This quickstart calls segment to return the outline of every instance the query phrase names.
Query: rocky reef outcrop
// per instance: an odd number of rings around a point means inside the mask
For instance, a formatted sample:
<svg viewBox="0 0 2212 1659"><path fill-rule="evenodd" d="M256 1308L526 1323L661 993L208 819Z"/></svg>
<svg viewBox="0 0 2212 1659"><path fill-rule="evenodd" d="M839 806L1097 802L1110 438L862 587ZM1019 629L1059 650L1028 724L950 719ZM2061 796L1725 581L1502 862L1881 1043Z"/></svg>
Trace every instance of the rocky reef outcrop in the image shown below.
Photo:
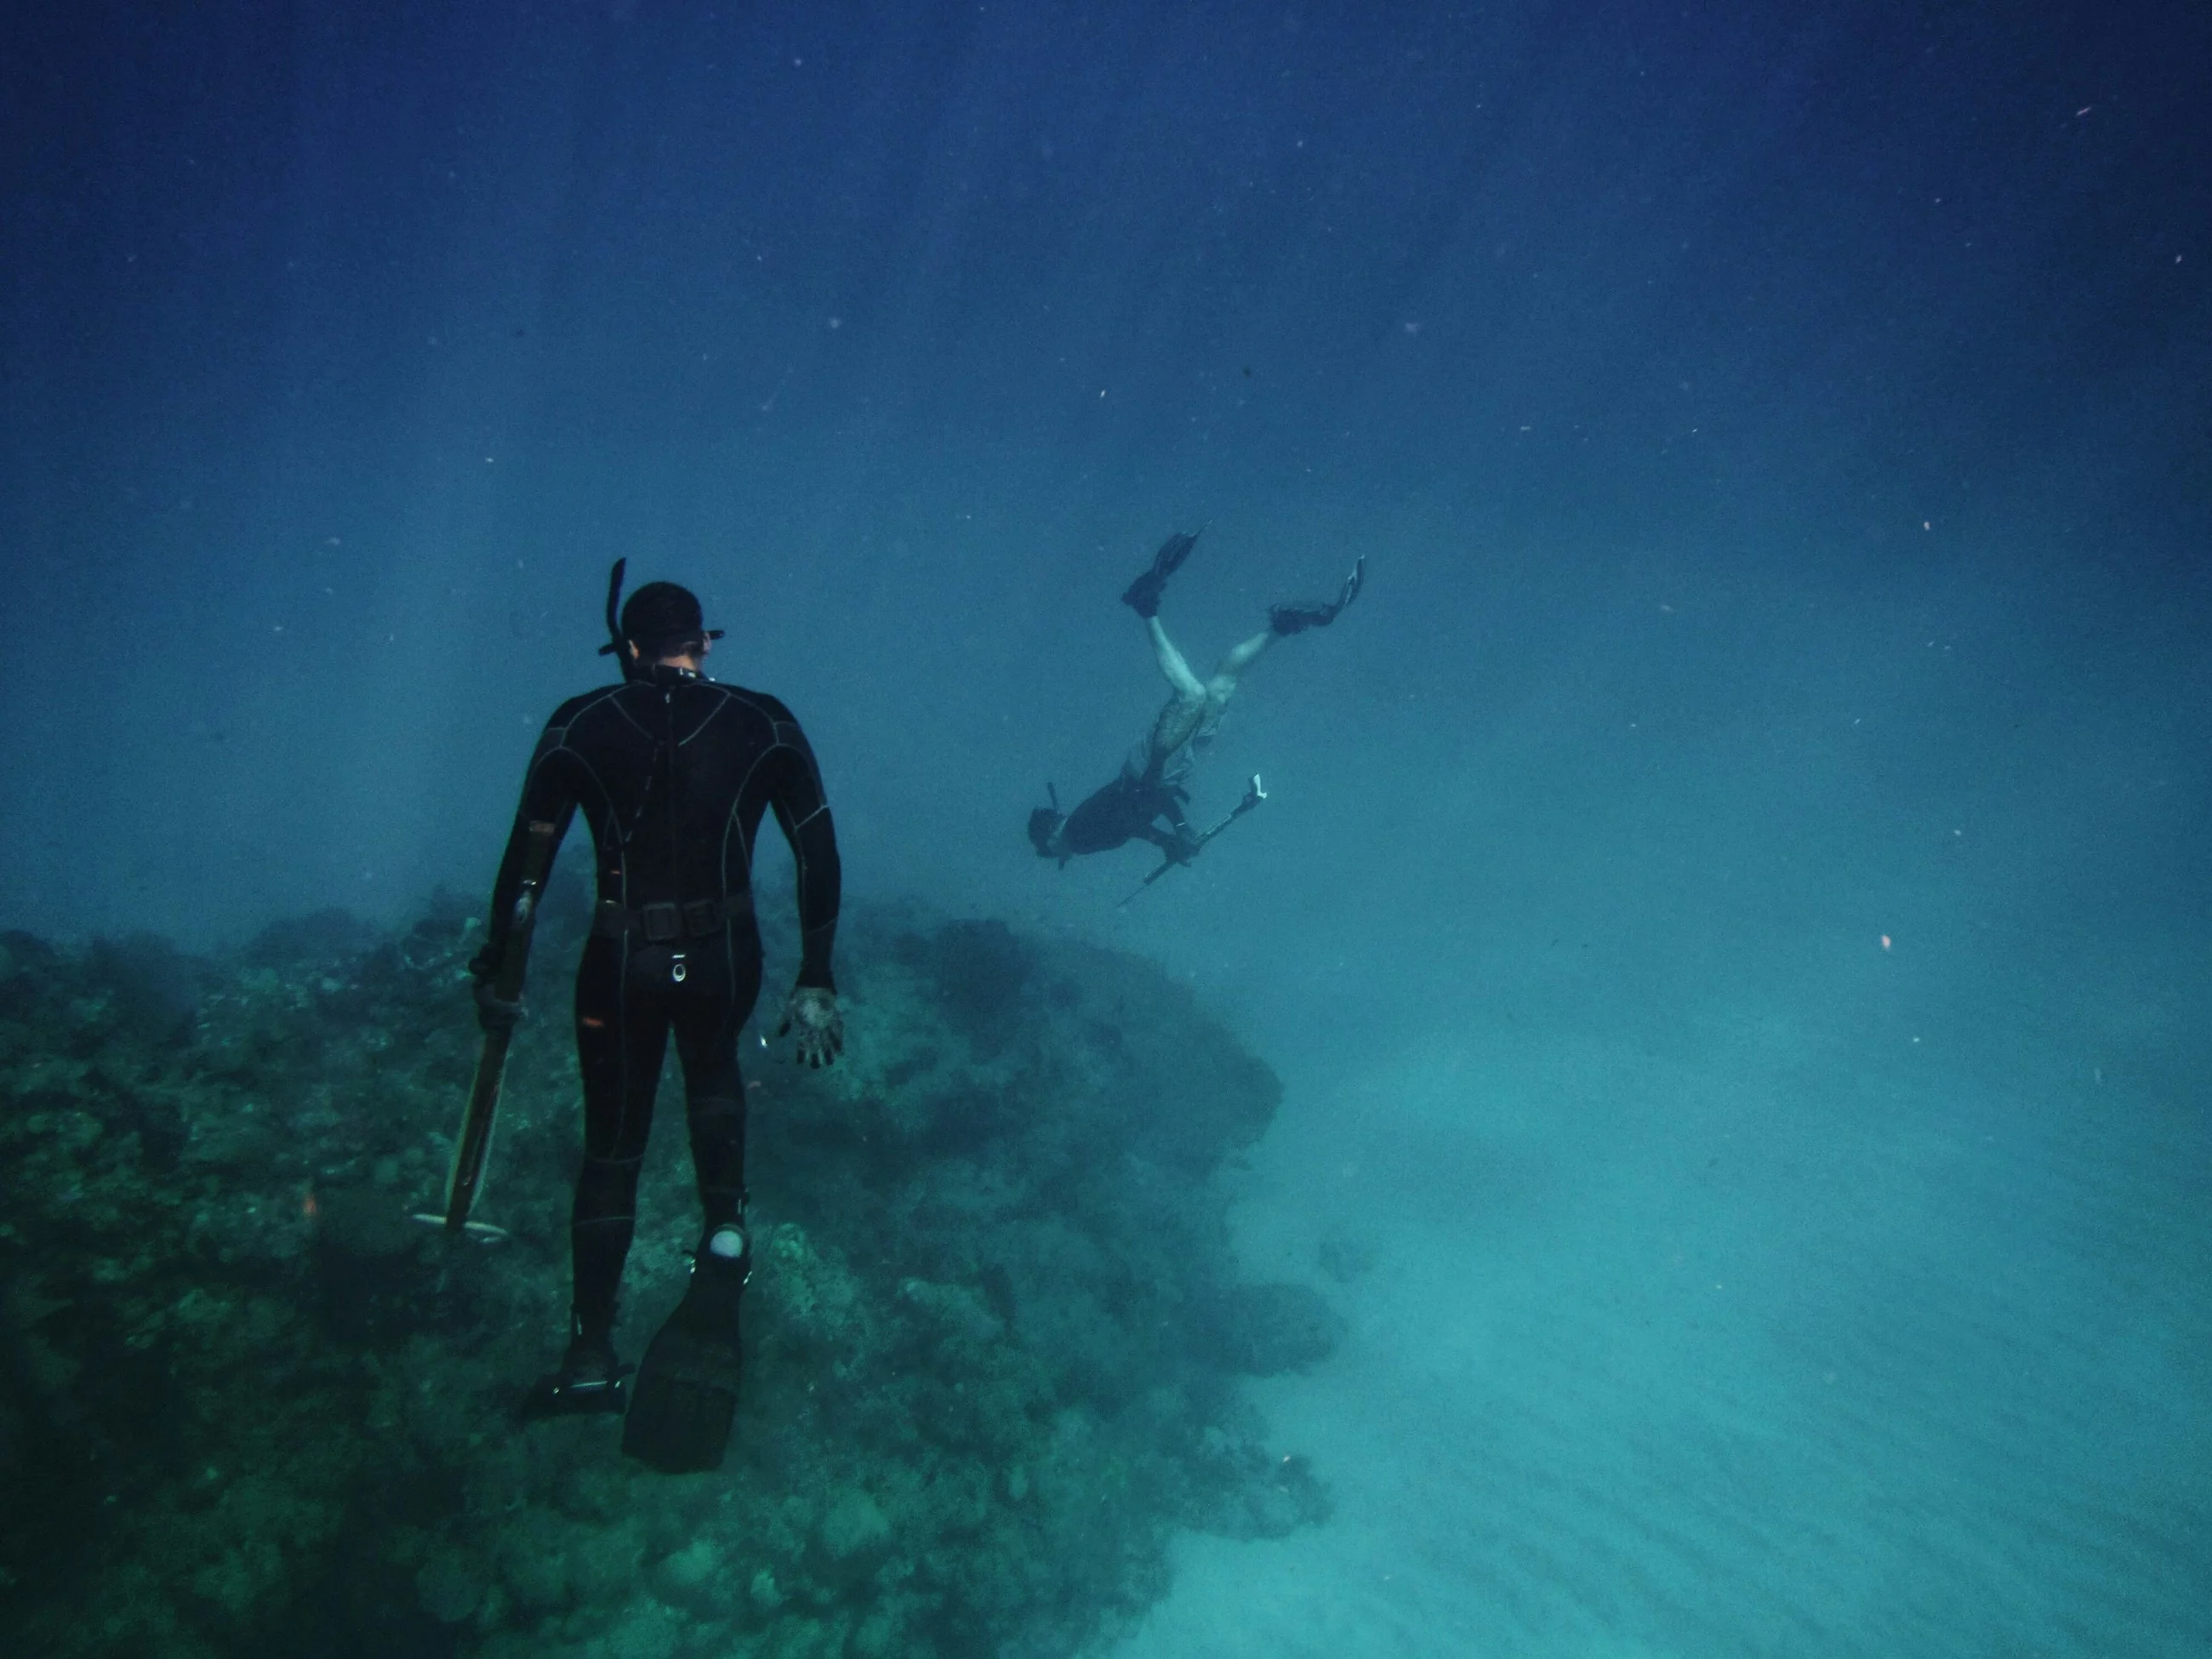
<svg viewBox="0 0 2212 1659"><path fill-rule="evenodd" d="M747 1301L747 1385L730 1462L720 1474L670 1479L624 1462L608 1419L517 1424L518 1393L556 1356L566 1310L565 1214L578 1138L575 1076L562 1010L581 904L550 905L479 1216L509 1231L504 1243L455 1245L409 1214L434 1206L477 1044L462 976L476 923L447 901L394 937L330 915L283 925L222 960L196 960L143 937L67 952L18 934L0 940L0 1645L47 1656L299 1654L622 1659L1073 1654L1108 1638L1164 1588L1167 1540L1177 1528L1276 1535L1323 1516L1326 1496L1303 1460L1269 1448L1239 1379L1319 1358L1339 1328L1310 1290L1238 1284L1218 1171L1267 1127L1279 1086L1185 990L1134 957L910 910L860 911L841 952L851 1042L838 1068L802 1073L746 1040L757 1268ZM631 1354L677 1296L696 1224L672 1066L648 1173L622 1340Z"/></svg>

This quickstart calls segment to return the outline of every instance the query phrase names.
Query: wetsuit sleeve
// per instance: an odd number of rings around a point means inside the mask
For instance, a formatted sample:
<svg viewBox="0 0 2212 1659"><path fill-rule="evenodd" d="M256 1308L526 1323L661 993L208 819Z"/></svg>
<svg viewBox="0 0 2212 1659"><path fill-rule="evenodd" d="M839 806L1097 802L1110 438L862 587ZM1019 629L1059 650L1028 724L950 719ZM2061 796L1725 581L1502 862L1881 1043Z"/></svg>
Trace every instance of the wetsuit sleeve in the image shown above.
<svg viewBox="0 0 2212 1659"><path fill-rule="evenodd" d="M802 937L802 958L797 984L835 991L830 963L841 899L842 870L831 815L811 749L797 723L786 717L777 721L778 749L769 757L770 806L792 849L796 871L797 900Z"/></svg>
<svg viewBox="0 0 2212 1659"><path fill-rule="evenodd" d="M571 823L578 799L569 767L562 761L566 725L557 714L541 737L526 774L520 802L493 889L484 945L470 963L471 973L481 980L495 975L512 926L515 903L521 889L525 854L532 823L551 823L555 827L549 858L549 866Z"/></svg>

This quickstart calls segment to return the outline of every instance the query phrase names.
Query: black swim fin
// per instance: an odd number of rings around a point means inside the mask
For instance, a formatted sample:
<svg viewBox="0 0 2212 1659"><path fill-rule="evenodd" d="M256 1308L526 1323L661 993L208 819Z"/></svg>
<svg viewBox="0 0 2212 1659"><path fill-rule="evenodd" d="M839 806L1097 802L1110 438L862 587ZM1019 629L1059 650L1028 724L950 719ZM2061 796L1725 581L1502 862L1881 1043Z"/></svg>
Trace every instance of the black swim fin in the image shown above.
<svg viewBox="0 0 2212 1659"><path fill-rule="evenodd" d="M694 1473L717 1469L723 1461L738 1401L740 1368L739 1303L750 1268L750 1243L743 1255L733 1260L700 1250L683 1298L650 1343L629 1389L630 1397L622 1443L623 1453L666 1474Z"/></svg>
<svg viewBox="0 0 2212 1659"><path fill-rule="evenodd" d="M1288 636L1312 628L1327 626L1356 599L1364 583L1364 556L1358 559L1345 581L1338 599L1332 602L1295 602L1272 605L1269 614L1271 628L1277 635Z"/></svg>
<svg viewBox="0 0 2212 1659"><path fill-rule="evenodd" d="M1200 532L1177 532L1170 536L1156 553L1152 567L1133 582L1121 599L1142 617L1150 619L1157 614L1167 578L1177 569L1194 546Z"/></svg>
<svg viewBox="0 0 2212 1659"><path fill-rule="evenodd" d="M518 1414L525 1422L562 1416L623 1413L628 1400L627 1382L635 1368L618 1363L610 1343L580 1336L572 1341L559 1370L539 1379L520 1403Z"/></svg>

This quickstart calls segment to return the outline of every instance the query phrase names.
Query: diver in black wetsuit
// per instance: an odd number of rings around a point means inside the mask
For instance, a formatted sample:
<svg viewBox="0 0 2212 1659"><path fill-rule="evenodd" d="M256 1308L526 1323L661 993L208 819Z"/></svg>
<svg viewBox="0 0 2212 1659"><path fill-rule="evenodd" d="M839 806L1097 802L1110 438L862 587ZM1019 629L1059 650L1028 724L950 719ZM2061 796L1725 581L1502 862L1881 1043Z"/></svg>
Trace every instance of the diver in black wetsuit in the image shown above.
<svg viewBox="0 0 2212 1659"><path fill-rule="evenodd" d="M599 902L575 983L574 1013L585 1107L585 1150L572 1212L572 1338L559 1371L541 1384L533 1402L539 1410L622 1410L625 1391L611 1341L620 1279L633 1237L639 1176L667 1038L672 1030L684 1076L689 1133L706 1226L689 1293L690 1338L727 1342L724 1376L708 1381L734 1401L738 1296L750 1267L744 1179L745 1092L737 1066L737 1039L757 1000L763 962L749 868L762 817L771 811L794 853L803 956L781 1030L798 1030L798 1059L819 1067L842 1051L842 1030L830 966L842 878L832 822L811 747L788 709L772 696L704 678L700 664L720 630L705 630L697 599L684 588L658 581L637 589L612 625L622 566L617 565L607 609L625 680L567 701L550 719L527 770L520 809L493 894L490 938L471 965L485 1029L515 1019L519 1005L499 999L492 981L519 887L531 824L551 825L555 845L580 808L594 839ZM649 1352L632 1410L634 1431L657 1353L686 1311L681 1308Z"/></svg>
<svg viewBox="0 0 2212 1659"><path fill-rule="evenodd" d="M1054 805L1033 810L1027 831L1037 854L1065 863L1073 856L1111 850L1135 839L1152 842L1172 862L1188 863L1202 842L1182 813L1189 795L1183 786L1198 751L1209 744L1243 672L1279 638L1328 624L1356 598L1364 580L1364 557L1357 562L1334 601L1279 604L1270 608L1268 628L1231 648L1208 680L1199 680L1167 635L1158 614L1166 580L1189 555L1199 535L1177 532L1161 545L1152 565L1121 596L1145 622L1158 665L1172 692L1145 739L1130 750L1119 775L1065 815Z"/></svg>

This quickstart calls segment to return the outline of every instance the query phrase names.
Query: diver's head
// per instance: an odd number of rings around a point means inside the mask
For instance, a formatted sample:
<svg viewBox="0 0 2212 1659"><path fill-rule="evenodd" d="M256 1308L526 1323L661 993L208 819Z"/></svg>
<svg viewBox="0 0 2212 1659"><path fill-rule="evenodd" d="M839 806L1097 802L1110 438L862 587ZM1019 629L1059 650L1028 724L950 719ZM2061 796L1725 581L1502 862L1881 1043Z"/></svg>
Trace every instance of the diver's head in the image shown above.
<svg viewBox="0 0 2212 1659"><path fill-rule="evenodd" d="M706 629L699 601L690 590L673 583L656 580L636 588L622 607L619 630L635 660L647 665L683 659L696 671L698 660L707 653L709 641L722 636L723 629Z"/></svg>
<svg viewBox="0 0 2212 1659"><path fill-rule="evenodd" d="M1063 841L1062 830L1066 821L1065 816L1052 807L1045 806L1034 809L1028 819L1027 831L1036 852L1041 857L1058 859L1064 862L1067 857Z"/></svg>

